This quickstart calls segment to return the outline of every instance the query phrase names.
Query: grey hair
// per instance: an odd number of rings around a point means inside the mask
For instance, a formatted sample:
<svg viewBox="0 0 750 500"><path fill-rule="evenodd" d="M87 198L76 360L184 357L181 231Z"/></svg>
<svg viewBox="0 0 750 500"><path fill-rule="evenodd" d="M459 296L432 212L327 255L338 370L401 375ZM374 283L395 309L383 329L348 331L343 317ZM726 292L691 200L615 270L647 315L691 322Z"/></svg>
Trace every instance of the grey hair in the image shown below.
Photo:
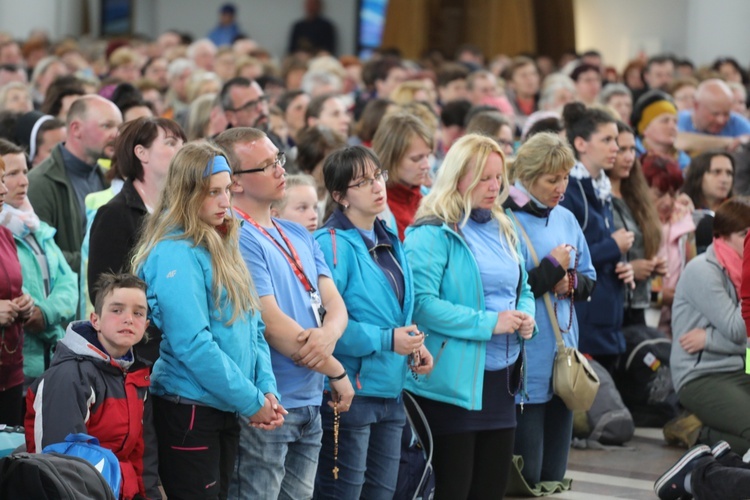
<svg viewBox="0 0 750 500"><path fill-rule="evenodd" d="M599 99L601 103L606 105L611 98L616 96L623 95L627 95L632 97L632 93L630 89L625 85L620 83L612 83L606 85L602 90L600 94Z"/></svg>
<svg viewBox="0 0 750 500"><path fill-rule="evenodd" d="M311 96L315 93L315 89L319 86L332 85L336 88L335 92L340 92L342 89L342 83L340 78L336 75L326 71L321 71L313 70L305 73L301 83L301 89Z"/></svg>
<svg viewBox="0 0 750 500"><path fill-rule="evenodd" d="M575 85L572 79L566 75L561 73L555 73L546 77L543 83L539 103L539 109L547 109L546 105L553 101L555 92L561 89L568 89L571 93L575 94Z"/></svg>
<svg viewBox="0 0 750 500"><path fill-rule="evenodd" d="M38 79L42 76L53 63L57 62L64 63L59 57L53 56L47 56L42 59L36 64L32 73L31 79L31 83L34 88L36 88L36 84Z"/></svg>
<svg viewBox="0 0 750 500"><path fill-rule="evenodd" d="M177 58L170 63L168 67L168 78L170 82L181 74L186 70L194 70L195 68L194 64L189 60L185 58Z"/></svg>
<svg viewBox="0 0 750 500"><path fill-rule="evenodd" d="M193 60L195 55L196 50L200 47L204 46L209 48L215 53L217 52L217 48L215 44L211 40L207 38L202 38L191 43L188 47L186 51L186 55L188 59Z"/></svg>

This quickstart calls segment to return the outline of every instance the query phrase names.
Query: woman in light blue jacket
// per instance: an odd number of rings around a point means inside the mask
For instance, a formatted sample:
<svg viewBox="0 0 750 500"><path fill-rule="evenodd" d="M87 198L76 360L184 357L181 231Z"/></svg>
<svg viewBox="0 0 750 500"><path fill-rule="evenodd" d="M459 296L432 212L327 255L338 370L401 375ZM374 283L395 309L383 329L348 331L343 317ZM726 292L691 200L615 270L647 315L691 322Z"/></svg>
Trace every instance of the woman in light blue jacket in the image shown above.
<svg viewBox="0 0 750 500"><path fill-rule="evenodd" d="M412 321L414 294L411 274L399 236L378 217L387 203L385 184L387 176L376 156L367 148L355 146L336 151L326 159L323 170L326 187L337 207L323 227L316 235L337 287L345 301L349 317L347 329L336 344L334 355L345 367L356 392L350 411L340 416L339 441L347 444L338 448L339 477L337 481L329 472L334 466L334 412L327 404L321 405L324 434L314 498L393 498L398 478L401 438L405 417L401 395L410 363L414 376L428 374L433 361L424 345L424 335Z"/></svg>
<svg viewBox="0 0 750 500"><path fill-rule="evenodd" d="M54 347L63 336L68 322L74 319L78 297L77 274L72 271L54 240L55 230L37 217L26 195L28 184L26 155L21 148L5 140L0 140L0 155L5 163L5 183L9 191L0 216L0 224L10 230L13 234L23 275L23 289L34 299L34 308L30 319L24 323L23 363L24 367L24 387L28 386L49 367Z"/></svg>
<svg viewBox="0 0 750 500"><path fill-rule="evenodd" d="M535 333L535 309L515 228L501 206L509 194L504 155L496 142L485 136L467 135L455 143L447 154L432 190L422 201L413 227L408 230L405 242L407 258L414 274L415 292L414 320L428 334L425 344L435 358L432 374L407 380L406 389L415 394L428 419L433 434L436 499L495 498L504 496L512 456L515 425L515 395L524 390L522 373L524 342Z"/></svg>
<svg viewBox="0 0 750 500"><path fill-rule="evenodd" d="M556 134L540 133L530 138L519 150L511 170L511 176L515 181L505 206L512 210L521 236L522 250L529 276L529 284L536 300L536 318L539 334L527 347L528 374L528 403L522 413L520 404L516 409L517 423L514 453L524 458L523 476L532 488L541 481L563 481L572 434L573 414L552 391L552 374L557 345L553 322L545 303L544 294L548 294L565 346L578 347L578 324L573 304L580 301L586 301L593 290L596 276L585 237L574 215L564 207L558 206L566 191L569 173L576 161L567 141ZM535 264L534 253L539 262Z"/></svg>
<svg viewBox="0 0 750 500"><path fill-rule="evenodd" d="M206 144L191 144L184 147L172 160L159 204L144 228L133 264L137 273L148 285L147 296L152 320L163 333L159 358L153 367L151 391L154 395L154 418L159 444L159 473L168 497L183 498L226 497L238 446L240 425L252 425L267 430L282 425L284 410L279 403L257 297L248 271L239 253L238 237L239 221L231 216L230 201L231 170L221 150Z"/></svg>

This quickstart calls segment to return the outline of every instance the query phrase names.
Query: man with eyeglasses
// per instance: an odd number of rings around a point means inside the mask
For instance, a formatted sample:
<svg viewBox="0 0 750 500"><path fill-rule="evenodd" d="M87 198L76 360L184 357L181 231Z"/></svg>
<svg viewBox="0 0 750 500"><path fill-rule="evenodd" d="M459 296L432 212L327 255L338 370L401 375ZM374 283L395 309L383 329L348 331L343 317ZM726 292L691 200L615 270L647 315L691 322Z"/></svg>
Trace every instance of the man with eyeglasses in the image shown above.
<svg viewBox="0 0 750 500"><path fill-rule="evenodd" d="M236 77L227 81L222 88L220 96L221 101L229 127L245 127L262 128L267 125L269 118L268 100L258 83L243 77Z"/></svg>
<svg viewBox="0 0 750 500"><path fill-rule="evenodd" d="M266 338L271 349L272 366L283 406L288 412L282 427L271 430L246 425L241 428L237 472L230 481L230 498L277 498L284 491L284 498L312 498L322 435L322 427L319 409L322 402L325 375L329 377L339 412L347 411L355 394L342 364L331 355L348 322L345 305L333 281L321 249L307 229L297 223L271 218L271 203L283 199L285 191L285 157L261 130L249 128L233 128L216 137L216 143L225 150L233 170L233 205L236 215L245 221L240 231L240 250L250 272L260 300Z"/></svg>
<svg viewBox="0 0 750 500"><path fill-rule="evenodd" d="M86 220L85 197L91 193L101 191L108 185L97 162L100 158L112 158L113 144L123 120L120 110L110 101L97 95L86 95L75 100L69 111L66 124L68 133L66 142L55 147L47 159L29 172L29 184L28 197L38 216L57 230L54 238L72 269L80 269L81 246L85 235Z"/></svg>
<svg viewBox="0 0 750 500"><path fill-rule="evenodd" d="M283 141L269 130L270 121L269 116L269 99L257 82L243 77L236 77L227 81L222 88L219 96L228 124L228 129L239 127L249 127L263 130L277 148L284 150Z"/></svg>

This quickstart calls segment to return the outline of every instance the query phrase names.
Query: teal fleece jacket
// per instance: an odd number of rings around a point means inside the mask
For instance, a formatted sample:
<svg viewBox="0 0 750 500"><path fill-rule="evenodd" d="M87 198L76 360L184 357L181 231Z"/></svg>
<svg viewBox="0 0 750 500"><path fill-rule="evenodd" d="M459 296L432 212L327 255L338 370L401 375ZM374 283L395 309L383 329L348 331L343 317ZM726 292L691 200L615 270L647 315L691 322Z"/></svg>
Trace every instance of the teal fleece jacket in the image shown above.
<svg viewBox="0 0 750 500"><path fill-rule="evenodd" d="M334 355L344 366L355 388L357 395L388 398L398 397L403 389L407 370L406 357L393 351L393 329L411 324L414 301L414 294L412 278L402 244L393 230L383 225L390 237L396 258L404 273L404 301L402 307L385 276L373 259L358 230L326 227L316 231L315 236L323 252L335 283L345 302L349 316L348 326L336 344Z"/></svg>
<svg viewBox="0 0 750 500"><path fill-rule="evenodd" d="M498 319L498 313L486 310L480 272L475 259L463 237L451 227L437 219L418 222L407 230L405 242L406 255L413 272L415 293L414 321L429 335L424 342L434 359L434 368L430 374L413 379L407 378L405 389L420 396L472 410L481 410L486 348ZM535 316L535 301L527 280L527 274L519 245L516 246L521 271L517 309L530 315Z"/></svg>
<svg viewBox="0 0 750 500"><path fill-rule="evenodd" d="M227 301L226 293L222 292L221 311L217 311L214 305L212 260L208 250L187 239L179 239L179 234L174 231L154 247L137 273L148 284L147 297L152 320L163 333L159 357L153 368L151 390L152 394L180 396L226 412L236 412L245 417L251 417L263 407L266 393L273 393L280 400L271 366L269 347L264 337L265 328L258 311L227 324L232 314L232 304Z"/></svg>

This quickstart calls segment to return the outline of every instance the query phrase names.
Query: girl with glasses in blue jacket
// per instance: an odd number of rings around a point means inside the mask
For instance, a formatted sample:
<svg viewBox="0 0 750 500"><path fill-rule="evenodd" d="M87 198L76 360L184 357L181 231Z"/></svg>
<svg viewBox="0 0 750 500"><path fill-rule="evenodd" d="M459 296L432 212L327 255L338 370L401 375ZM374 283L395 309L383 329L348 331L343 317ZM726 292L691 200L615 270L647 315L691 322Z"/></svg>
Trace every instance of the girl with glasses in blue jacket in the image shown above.
<svg viewBox="0 0 750 500"><path fill-rule="evenodd" d="M385 209L387 201L386 186L387 172L383 170L377 157L367 148L356 146L336 151L327 158L323 168L324 182L336 207L323 227L315 233L337 287L345 301L349 317L347 329L336 344L334 355L345 367L356 393L351 409L338 417L328 405L321 405L324 434L314 498L393 498L398 478L401 438L405 417L401 394L411 366L414 376L425 375L432 369L432 357L424 345L424 335L413 322L414 292L411 271L396 232L385 224L378 216ZM338 456L336 460L334 428L339 417ZM338 480L330 471L338 466Z"/></svg>

